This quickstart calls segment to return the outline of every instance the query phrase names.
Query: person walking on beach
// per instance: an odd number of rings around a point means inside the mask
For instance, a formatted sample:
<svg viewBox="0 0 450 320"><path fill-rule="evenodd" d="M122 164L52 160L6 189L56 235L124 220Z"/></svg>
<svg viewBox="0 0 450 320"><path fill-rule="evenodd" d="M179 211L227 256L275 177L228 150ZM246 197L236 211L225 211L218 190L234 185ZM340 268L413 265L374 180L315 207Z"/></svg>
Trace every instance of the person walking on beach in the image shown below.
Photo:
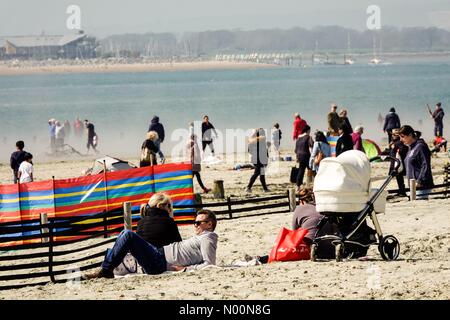
<svg viewBox="0 0 450 320"><path fill-rule="evenodd" d="M158 153L159 149L157 145L158 137L158 133L155 131L149 131L148 133L147 131L146 139L143 143L141 147L140 166L141 167L152 166L157 164L156 157L157 152Z"/></svg>
<svg viewBox="0 0 450 320"><path fill-rule="evenodd" d="M383 132L387 133L388 135L388 143L392 143L392 130L396 128L400 128L401 126L400 119L396 112L395 108L393 107L391 108L390 108L389 112L385 117L383 128Z"/></svg>
<svg viewBox="0 0 450 320"><path fill-rule="evenodd" d="M187 156L192 165L192 171L193 177L195 176L196 178L198 183L202 189L204 193L207 193L211 191L211 189L204 186L203 182L202 181L200 173L201 169L201 156L200 149L197 142L197 137L198 136L193 133L192 133L189 138L186 146Z"/></svg>
<svg viewBox="0 0 450 320"><path fill-rule="evenodd" d="M53 155L56 151L56 120L52 118L53 119L49 119L48 124L49 124L50 138L50 146L51 152Z"/></svg>
<svg viewBox="0 0 450 320"><path fill-rule="evenodd" d="M166 271L191 271L204 269L206 267L216 264L216 256L218 237L217 233L214 232L217 224L217 220L215 215L211 210L199 210L194 223L195 235L189 239L174 243L158 248L150 244L137 234L130 230L125 230L120 233L112 249L107 253L100 270L93 273L84 275L82 278L86 280L98 278L114 278L114 274L113 270L121 264L128 251L135 258L146 274L160 274Z"/></svg>
<svg viewBox="0 0 450 320"><path fill-rule="evenodd" d="M217 133L212 123L210 121L209 123L209 118L206 114L203 118L202 127L202 150L204 154L207 145L210 149L213 156L214 156L214 148L213 144L212 133L214 133L214 135L217 139Z"/></svg>
<svg viewBox="0 0 450 320"><path fill-rule="evenodd" d="M435 123L434 130L434 135L435 137L439 136L443 136L443 122L444 112L441 106L441 102L438 102L435 107L435 111L433 113L429 108L428 110L430 114L431 118L433 118Z"/></svg>
<svg viewBox="0 0 450 320"><path fill-rule="evenodd" d="M276 155L276 159L279 160L280 158L280 145L282 136L282 132L280 128L278 123L275 123L272 129L271 144L272 142L273 149Z"/></svg>
<svg viewBox="0 0 450 320"><path fill-rule="evenodd" d="M339 116L337 113L337 105L332 103L331 108L331 109L327 116L328 128L328 134L332 136L338 136L339 134L339 129L340 121Z"/></svg>
<svg viewBox="0 0 450 320"><path fill-rule="evenodd" d="M65 129L63 125L62 125L60 121L56 121L55 124L55 136L56 152L59 152L63 148L65 136Z"/></svg>
<svg viewBox="0 0 450 320"><path fill-rule="evenodd" d="M87 132L87 152L88 154L91 146L96 153L100 153L99 152L96 148L97 144L97 135L95 131L95 126L86 119L85 118L84 122Z"/></svg>
<svg viewBox="0 0 450 320"><path fill-rule="evenodd" d="M358 150L360 151L365 152L364 149L362 139L362 135L364 131L364 128L361 126L357 126L354 131L351 135L352 140L353 144L353 148L354 150Z"/></svg>
<svg viewBox="0 0 450 320"><path fill-rule="evenodd" d="M266 184L265 176L265 172L268 162L268 151L266 137L265 132L263 128L259 128L255 129L249 138L248 152L250 152L251 162L254 166L254 172L250 179L248 184L246 188L246 193L251 193L252 186L259 175L264 192L270 192Z"/></svg>
<svg viewBox="0 0 450 320"><path fill-rule="evenodd" d="M296 181L297 191L300 191L300 188L303 183L304 175L307 169L310 169L309 165L311 154L311 152L314 142L311 137L310 134L311 129L309 125L306 125L303 129L301 134L298 138L296 142L295 148L295 152L297 159L298 164L299 162L299 169Z"/></svg>
<svg viewBox="0 0 450 320"><path fill-rule="evenodd" d="M74 132L75 136L80 137L82 136L83 131L82 127L82 123L78 116L73 124Z"/></svg>
<svg viewBox="0 0 450 320"><path fill-rule="evenodd" d="M431 167L431 153L428 146L423 139L420 138L417 133L410 125L403 125L398 132L402 142L410 148L405 158L406 174L409 182L411 179L415 179L417 183L416 185L418 189L416 194L418 199L428 199L428 193L430 193L434 185Z"/></svg>
<svg viewBox="0 0 450 320"><path fill-rule="evenodd" d="M20 183L24 183L33 182L33 169L32 158L32 154L27 152L24 156L24 160L20 165L18 171L18 178Z"/></svg>
<svg viewBox="0 0 450 320"><path fill-rule="evenodd" d="M65 120L64 123L63 128L64 126L65 138L68 139L69 139L69 138L71 134L71 127L70 122L69 120Z"/></svg>
<svg viewBox="0 0 450 320"><path fill-rule="evenodd" d="M299 113L295 113L294 116L293 130L293 134L292 137L295 142L301 134L304 128L307 124L307 122L303 119L301 118Z"/></svg>
<svg viewBox="0 0 450 320"><path fill-rule="evenodd" d="M353 131L353 129L350 122L348 118L348 113L346 109L342 109L339 113L339 119L340 123L343 123L348 126L348 127L350 131Z"/></svg>
<svg viewBox="0 0 450 320"><path fill-rule="evenodd" d="M353 142L351 134L351 132L346 124L341 124L339 128L339 137L336 143L336 150L335 148L336 157L340 155L342 153L349 150L353 150Z"/></svg>
<svg viewBox="0 0 450 320"><path fill-rule="evenodd" d="M406 196L406 192L405 188L404 177L406 174L405 163L405 159L408 152L408 147L404 144L400 138L399 134L400 128L392 129L392 141L390 145L390 152L389 154L391 157L399 159L401 162L401 166L398 173L396 177L398 187L398 191L397 196ZM395 164L393 160L390 166L389 175L394 169Z"/></svg>
<svg viewBox="0 0 450 320"><path fill-rule="evenodd" d="M16 142L16 151L11 154L10 161L10 166L13 171L13 180L15 185L18 181L18 172L20 164L24 161L25 156L27 152L23 150L25 145L24 143L25 142L20 140Z"/></svg>
<svg viewBox="0 0 450 320"><path fill-rule="evenodd" d="M149 126L148 132L153 131L157 132L158 136L158 138L156 142L156 145L159 151L158 152L161 161L161 165L165 163L165 159L164 155L161 150L161 143L164 141L165 137L165 132L164 127L159 121L159 117L155 115L151 121L150 125Z"/></svg>

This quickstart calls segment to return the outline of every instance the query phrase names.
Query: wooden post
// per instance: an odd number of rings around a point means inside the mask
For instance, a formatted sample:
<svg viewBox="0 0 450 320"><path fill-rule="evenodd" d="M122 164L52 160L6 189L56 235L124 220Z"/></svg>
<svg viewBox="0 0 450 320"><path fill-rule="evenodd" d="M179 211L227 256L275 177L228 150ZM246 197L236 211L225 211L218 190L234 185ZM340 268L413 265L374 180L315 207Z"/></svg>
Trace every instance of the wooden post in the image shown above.
<svg viewBox="0 0 450 320"><path fill-rule="evenodd" d="M224 199L225 197L224 187L223 180L214 180L213 192L215 200L216 199Z"/></svg>
<svg viewBox="0 0 450 320"><path fill-rule="evenodd" d="M131 206L131 202L125 202L123 203L124 219L124 230L132 230L132 217Z"/></svg>
<svg viewBox="0 0 450 320"><path fill-rule="evenodd" d="M53 229L53 225L52 227L53 221L50 222L49 233L49 256L48 254L49 262L49 270L50 278L51 282L55 283L56 282L53 271Z"/></svg>
<svg viewBox="0 0 450 320"><path fill-rule="evenodd" d="M227 201L228 209L229 219L232 219L232 215L231 202L231 198L229 197L228 196Z"/></svg>
<svg viewBox="0 0 450 320"><path fill-rule="evenodd" d="M414 179L410 179L410 201L412 201L416 200L416 180Z"/></svg>
<svg viewBox="0 0 450 320"><path fill-rule="evenodd" d="M40 222L41 226L47 224L48 224L48 218L47 213L40 213ZM49 228L46 227L44 228L41 227L41 234L48 234L49 232ZM43 237L45 238L41 238L41 243L47 243L49 242L49 238L47 237Z"/></svg>
<svg viewBox="0 0 450 320"><path fill-rule="evenodd" d="M289 189L288 190L289 204L289 208L290 212L293 212L296 208L297 203L296 194L296 190L295 188L291 188Z"/></svg>

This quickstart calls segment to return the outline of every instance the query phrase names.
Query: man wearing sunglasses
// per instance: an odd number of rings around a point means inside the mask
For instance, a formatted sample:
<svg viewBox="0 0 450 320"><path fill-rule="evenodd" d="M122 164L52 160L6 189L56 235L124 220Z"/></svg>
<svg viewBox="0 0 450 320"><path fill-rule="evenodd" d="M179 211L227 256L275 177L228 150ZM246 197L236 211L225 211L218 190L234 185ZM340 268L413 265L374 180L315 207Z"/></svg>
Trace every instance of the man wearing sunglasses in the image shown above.
<svg viewBox="0 0 450 320"><path fill-rule="evenodd" d="M137 234L129 230L122 231L116 241L113 247L108 253L103 262L100 270L92 274L83 275L83 279L104 278L114 278L113 270L122 262L126 254L130 252L146 274L160 274L166 271L186 271L199 270L216 263L216 254L218 235L214 232L217 222L215 214L209 210L199 210L194 223L195 232L194 236L186 240L172 243L161 248L158 248L150 244Z"/></svg>

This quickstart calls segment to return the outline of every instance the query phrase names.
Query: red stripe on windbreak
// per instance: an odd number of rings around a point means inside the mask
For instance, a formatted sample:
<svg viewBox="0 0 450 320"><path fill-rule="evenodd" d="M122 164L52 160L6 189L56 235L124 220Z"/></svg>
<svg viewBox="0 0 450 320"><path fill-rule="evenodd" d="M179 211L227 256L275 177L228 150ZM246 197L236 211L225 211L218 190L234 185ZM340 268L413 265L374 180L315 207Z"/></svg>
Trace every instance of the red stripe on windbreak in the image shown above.
<svg viewBox="0 0 450 320"><path fill-rule="evenodd" d="M103 174L96 174L98 175L94 175L82 177L63 179L59 180L55 180L55 189L64 188L70 188L82 186L86 186L91 184L95 184L103 180Z"/></svg>
<svg viewBox="0 0 450 320"><path fill-rule="evenodd" d="M23 184L20 184L20 191L21 193L26 192L31 193L34 191L47 191L52 192L53 188L53 184L52 180L45 180L47 181L31 182Z"/></svg>
<svg viewBox="0 0 450 320"><path fill-rule="evenodd" d="M17 194L18 192L18 188L17 184L2 184L4 185L0 185L0 193L3 194Z"/></svg>
<svg viewBox="0 0 450 320"><path fill-rule="evenodd" d="M188 163L175 163L160 165L154 166L154 174L158 174L172 172L177 171L192 170L192 165L189 161Z"/></svg>

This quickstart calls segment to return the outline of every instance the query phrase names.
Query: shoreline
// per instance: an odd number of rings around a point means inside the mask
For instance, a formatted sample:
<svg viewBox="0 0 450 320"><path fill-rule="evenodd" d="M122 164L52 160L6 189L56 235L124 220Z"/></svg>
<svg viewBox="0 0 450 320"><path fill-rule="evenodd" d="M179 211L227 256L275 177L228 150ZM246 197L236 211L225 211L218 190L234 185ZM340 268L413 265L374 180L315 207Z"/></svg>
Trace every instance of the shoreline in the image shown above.
<svg viewBox="0 0 450 320"><path fill-rule="evenodd" d="M46 62L34 61L21 61L15 65L13 64L0 64L0 76L28 75L39 74L57 74L80 73L132 73L186 71L209 70L224 70L273 68L278 67L277 65L247 62L215 61L211 60L209 61L185 62L172 62L146 63L142 62L136 63L122 63L103 61L83 61L82 64L50 64Z"/></svg>

